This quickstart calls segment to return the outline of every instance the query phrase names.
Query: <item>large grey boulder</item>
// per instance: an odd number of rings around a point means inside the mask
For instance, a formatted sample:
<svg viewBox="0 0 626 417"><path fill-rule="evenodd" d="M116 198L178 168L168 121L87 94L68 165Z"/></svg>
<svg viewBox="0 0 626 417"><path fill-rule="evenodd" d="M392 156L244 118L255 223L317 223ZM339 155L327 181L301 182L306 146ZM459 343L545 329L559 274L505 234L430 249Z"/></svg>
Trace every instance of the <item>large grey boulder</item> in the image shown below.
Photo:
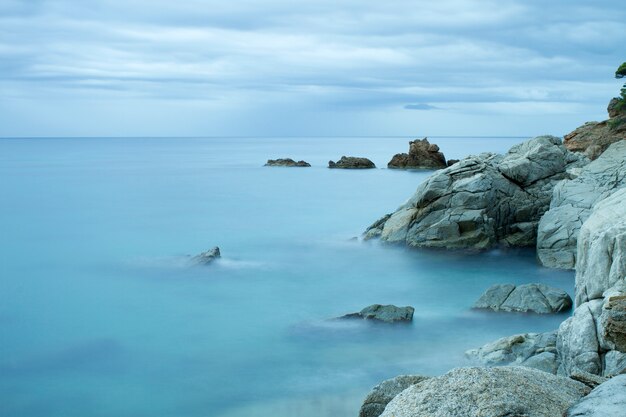
<svg viewBox="0 0 626 417"><path fill-rule="evenodd" d="M491 153L468 157L445 169L437 171L421 184L411 198L385 219L381 219L366 231L365 238L380 237L383 242L400 243L415 247L486 249L498 244L509 246L533 246L536 242L536 232L538 221L548 208L554 186L558 181L570 177L568 170L583 164L584 159L566 150L557 137L541 136L515 146L504 156Z"/></svg>
<svg viewBox="0 0 626 417"><path fill-rule="evenodd" d="M603 297L603 293L614 286L626 286L626 188L621 188L594 206L591 214L582 227L578 239L578 257L576 267L576 303L580 304L589 300ZM623 142L625 151L624 157L626 158L626 142ZM626 171L618 174L626 177ZM626 159L624 159L624 169L626 170Z"/></svg>
<svg viewBox="0 0 626 417"><path fill-rule="evenodd" d="M597 375L602 375L602 361L600 348L603 341L598 336L598 327L597 323L601 313L603 300L593 300L577 307L573 315L562 323L559 328L557 338L557 347L559 366L558 375L569 376L579 371L586 372Z"/></svg>
<svg viewBox="0 0 626 417"><path fill-rule="evenodd" d="M397 169L439 169L447 167L446 159L436 144L431 144L427 138L420 140L409 141L409 153L401 153L394 155L388 164L388 168Z"/></svg>
<svg viewBox="0 0 626 417"><path fill-rule="evenodd" d="M474 416L497 417L550 417L561 416L572 405L589 392L588 388L580 382L525 367L496 367L492 368L457 368L440 377L431 378L408 388L394 398L387 406L381 417L459 417Z"/></svg>
<svg viewBox="0 0 626 417"><path fill-rule="evenodd" d="M626 416L626 375L619 375L601 384L592 391L579 402L572 406L567 412L566 417L593 417Z"/></svg>
<svg viewBox="0 0 626 417"><path fill-rule="evenodd" d="M212 263L221 257L220 248L216 246L209 250L192 257L191 260L192 264L201 265L208 265Z"/></svg>
<svg viewBox="0 0 626 417"><path fill-rule="evenodd" d="M474 363L486 366L498 366L509 365L524 366L555 374L557 370L556 339L557 338L556 331L544 333L529 333L510 336L502 338L476 349L469 350L465 352L465 356Z"/></svg>
<svg viewBox="0 0 626 417"><path fill-rule="evenodd" d="M549 211L544 214L539 223L537 239L537 251L538 257L542 264L549 267L571 269L576 265L576 247L580 229L591 213L594 205L626 185L626 141L620 141L612 145L597 159L581 169L576 178L559 183L554 189Z"/></svg>
<svg viewBox="0 0 626 417"><path fill-rule="evenodd" d="M359 319L372 320L389 323L400 322L409 322L413 320L414 308L409 306L403 307L398 307L394 305L385 305L375 304L367 307L356 313L351 313L338 318L341 319Z"/></svg>
<svg viewBox="0 0 626 417"><path fill-rule="evenodd" d="M480 297L473 307L481 309L491 309L495 311L518 312L531 312L543 314L561 312L571 309L572 301L569 295L563 290L542 284L525 284L517 286L510 284L499 284L491 287Z"/></svg>
<svg viewBox="0 0 626 417"><path fill-rule="evenodd" d="M359 412L359 417L377 417L381 415L389 402L398 394L410 386L416 384L429 378L429 377L417 375L401 375L394 378L386 380L376 386L370 391L365 399Z"/></svg>
<svg viewBox="0 0 626 417"><path fill-rule="evenodd" d="M343 156L336 162L330 160L328 168L339 169L369 169L376 168L375 164L370 160L366 158L360 157L349 157Z"/></svg>

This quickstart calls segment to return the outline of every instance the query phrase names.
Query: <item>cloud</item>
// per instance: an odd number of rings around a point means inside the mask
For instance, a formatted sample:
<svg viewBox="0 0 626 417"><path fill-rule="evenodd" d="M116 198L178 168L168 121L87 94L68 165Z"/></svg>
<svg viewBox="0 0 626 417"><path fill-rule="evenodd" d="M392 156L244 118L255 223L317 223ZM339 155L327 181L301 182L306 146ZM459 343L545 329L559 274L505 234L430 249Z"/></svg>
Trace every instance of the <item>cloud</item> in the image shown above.
<svg viewBox="0 0 626 417"><path fill-rule="evenodd" d="M425 103L418 103L416 104L408 104L404 106L404 109L413 110L432 110L437 109L439 108Z"/></svg>
<svg viewBox="0 0 626 417"><path fill-rule="evenodd" d="M30 2L6 0L0 8L0 107L10 110L14 117L0 116L0 135L27 134L44 108L62 103L72 109L104 113L84 126L87 132L112 124L105 116L109 103L143 102L144 108L155 109L155 119L169 116L171 106L204 106L206 113L220 111L222 120L252 118L269 108L273 114L300 111L292 120L306 120L308 115L326 115L338 110L344 119L329 118L327 122L353 127L355 135L362 129L364 112L392 115L405 109L424 110L434 102L441 113L463 109L470 114L497 108L512 115L521 110L515 103L524 103L524 113L541 112L549 107L557 125L565 123L558 114L577 114L582 119L596 116L579 113L593 103L600 117L607 100L620 89L611 76L624 58L622 45L626 44L626 11L612 2L600 0L591 8L584 0L544 2L537 0L504 2L469 0L363 2L358 0L289 2L281 0L223 2L194 0L179 3L163 0L97 0L88 3L65 0L41 0ZM283 130L288 122L295 133L299 126L278 117L263 123L264 135ZM127 107L127 114L137 113L137 131L145 118L136 108ZM235 124L221 133L237 134L241 124ZM57 123L55 135L63 135L64 123ZM203 126L202 119L185 125Z"/></svg>

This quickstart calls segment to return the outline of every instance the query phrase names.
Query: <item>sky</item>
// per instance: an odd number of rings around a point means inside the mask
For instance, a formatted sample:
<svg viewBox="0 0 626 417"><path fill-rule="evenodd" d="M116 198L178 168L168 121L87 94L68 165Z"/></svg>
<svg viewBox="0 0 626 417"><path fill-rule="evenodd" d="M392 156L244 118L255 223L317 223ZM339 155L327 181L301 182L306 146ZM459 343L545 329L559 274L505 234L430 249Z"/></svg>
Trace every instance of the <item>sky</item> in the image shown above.
<svg viewBox="0 0 626 417"><path fill-rule="evenodd" d="M529 136L544 134L564 135L586 121L605 119L608 100L618 94L621 83L613 78L616 67L626 60L626 9L620 2L599 0L435 0L300 0L0 0L0 137L137 136Z"/></svg>

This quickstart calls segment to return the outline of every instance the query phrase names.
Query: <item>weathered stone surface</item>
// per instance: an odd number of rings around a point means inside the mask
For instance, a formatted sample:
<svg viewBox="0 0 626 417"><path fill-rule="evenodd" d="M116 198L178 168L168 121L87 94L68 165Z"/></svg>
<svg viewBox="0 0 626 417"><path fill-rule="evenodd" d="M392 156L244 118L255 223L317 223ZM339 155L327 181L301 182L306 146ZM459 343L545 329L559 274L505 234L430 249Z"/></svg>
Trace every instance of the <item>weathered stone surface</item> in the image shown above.
<svg viewBox="0 0 626 417"><path fill-rule="evenodd" d="M611 119L600 122L588 122L566 135L565 134L564 141L565 147L574 152L582 152L588 157L593 160L597 158L613 143L626 139L626 114L617 110L618 99L614 98L609 102L607 110Z"/></svg>
<svg viewBox="0 0 626 417"><path fill-rule="evenodd" d="M557 137L541 136L515 146L506 155L486 154L468 157L445 169L437 171L419 186L413 197L382 223L375 224L365 232L367 236L380 236L382 241L400 243L415 247L486 249L497 244L512 246L534 246L536 241L536 230L539 219L548 208L554 185L559 181L569 177L567 170L582 164L581 157L566 150Z"/></svg>
<svg viewBox="0 0 626 417"><path fill-rule="evenodd" d="M427 138L420 140L416 140L409 142L409 153L402 153L394 155L390 162L387 164L388 168L399 169L436 169L445 168L447 165L444 155L439 151L439 147L434 144L430 144Z"/></svg>
<svg viewBox="0 0 626 417"><path fill-rule="evenodd" d="M382 417L453 417L457 416L514 417L551 417L560 416L583 396L589 392L589 388L578 382L525 367L496 367L492 368L461 368L455 369L440 377L431 378L408 388L394 398L387 406Z"/></svg>
<svg viewBox="0 0 626 417"><path fill-rule="evenodd" d="M273 160L272 159L268 160L265 166L270 166L291 167L310 167L311 165L305 161L301 160L300 161L296 161L290 158L281 158Z"/></svg>
<svg viewBox="0 0 626 417"><path fill-rule="evenodd" d="M600 350L600 346L601 342L598 338L597 321L601 313L603 300L593 300L577 307L573 316L564 321L559 328L557 336L557 347L559 366L558 375L568 376L580 370L586 372L597 375L602 375L602 364Z"/></svg>
<svg viewBox="0 0 626 417"><path fill-rule="evenodd" d="M568 410L566 416L569 417L593 417L626 416L626 375L619 375L601 384Z"/></svg>
<svg viewBox="0 0 626 417"><path fill-rule="evenodd" d="M459 162L461 160L457 159L450 159L448 160L447 161L447 166L451 166Z"/></svg>
<svg viewBox="0 0 626 417"><path fill-rule="evenodd" d="M608 376L612 376L620 374L626 373L626 353L613 350L606 353L604 357L604 375Z"/></svg>
<svg viewBox="0 0 626 417"><path fill-rule="evenodd" d="M569 295L565 291L542 284L527 284L516 286L512 284L499 284L491 287L480 297L473 307L491 309L495 311L520 312L532 312L544 314L549 313L553 313L565 311L570 309L572 305L572 301Z"/></svg>
<svg viewBox="0 0 626 417"><path fill-rule="evenodd" d="M398 394L410 386L418 383L427 379L428 377L417 375L401 375L394 378L386 380L381 383L372 389L365 399L359 413L359 417L377 417L382 414L387 404Z"/></svg>
<svg viewBox="0 0 626 417"><path fill-rule="evenodd" d="M502 338L476 349L469 350L465 352L465 356L472 361L483 366L490 366L513 365L525 366L554 374L557 372L556 351L556 345L557 331L545 333L532 333L520 334Z"/></svg>
<svg viewBox="0 0 626 417"><path fill-rule="evenodd" d="M591 299L601 298L604 292L612 287L620 285L626 286L626 187L623 187L595 205L591 214L582 227L578 239L578 250L579 258L576 265L576 303L580 304ZM626 172L616 173L615 181L619 175L626 176ZM626 158L626 142L622 142L625 149L624 157ZM622 169L626 169L626 160Z"/></svg>
<svg viewBox="0 0 626 417"><path fill-rule="evenodd" d="M414 308L409 306L403 307L398 307L394 305L385 305L375 304L365 308L357 313L350 313L339 318L342 319L360 319L381 321L389 323L400 322L409 322L413 320Z"/></svg>
<svg viewBox="0 0 626 417"><path fill-rule="evenodd" d="M343 156L337 162L329 161L329 165L328 168L345 169L367 169L376 168L375 164L370 160L366 158L358 157L349 157Z"/></svg>
<svg viewBox="0 0 626 417"><path fill-rule="evenodd" d="M198 255L191 257L191 263L199 265L207 265L213 262L221 257L220 248L216 246L211 249L205 252L203 252Z"/></svg>
<svg viewBox="0 0 626 417"><path fill-rule="evenodd" d="M600 323L602 331L602 335L607 344L612 350L616 350L622 352L626 352L626 294L618 296L607 297L603 307L602 313L600 319Z"/></svg>
<svg viewBox="0 0 626 417"><path fill-rule="evenodd" d="M573 268L576 263L576 247L580 229L591 213L591 209L595 204L611 195L616 190L626 186L626 141L621 141L612 145L596 160L581 169L577 177L573 179L561 182L554 187L550 208L543 216L539 223L537 239L537 254L543 265L558 268Z"/></svg>

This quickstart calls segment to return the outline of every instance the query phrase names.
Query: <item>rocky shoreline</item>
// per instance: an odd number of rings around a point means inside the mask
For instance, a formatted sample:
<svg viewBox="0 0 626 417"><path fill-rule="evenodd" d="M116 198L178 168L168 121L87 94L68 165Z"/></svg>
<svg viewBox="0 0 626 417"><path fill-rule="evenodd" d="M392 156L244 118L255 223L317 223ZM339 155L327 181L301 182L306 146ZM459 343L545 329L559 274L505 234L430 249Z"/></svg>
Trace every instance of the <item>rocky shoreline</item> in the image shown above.
<svg viewBox="0 0 626 417"><path fill-rule="evenodd" d="M440 377L402 376L382 382L367 396L360 413L361 417L475 416L626 416L626 231L626 128L626 113L612 100L609 106L610 121L581 126L562 140L552 136L540 136L515 146L505 155L489 153L468 157L431 175L408 201L370 226L363 235L364 240L377 238L384 243L420 248L461 249L482 250L499 246L512 247L527 246L536 247L538 260L547 267L576 269L574 312L553 332L520 334L506 337L467 352L466 357L482 367L455 369ZM526 286L502 285L490 288L476 304L476 308L510 311L558 312L571 308L572 300L560 290L532 284ZM416 141L410 146L439 151L426 142ZM405 154L393 159L405 163L409 158Z"/></svg>

